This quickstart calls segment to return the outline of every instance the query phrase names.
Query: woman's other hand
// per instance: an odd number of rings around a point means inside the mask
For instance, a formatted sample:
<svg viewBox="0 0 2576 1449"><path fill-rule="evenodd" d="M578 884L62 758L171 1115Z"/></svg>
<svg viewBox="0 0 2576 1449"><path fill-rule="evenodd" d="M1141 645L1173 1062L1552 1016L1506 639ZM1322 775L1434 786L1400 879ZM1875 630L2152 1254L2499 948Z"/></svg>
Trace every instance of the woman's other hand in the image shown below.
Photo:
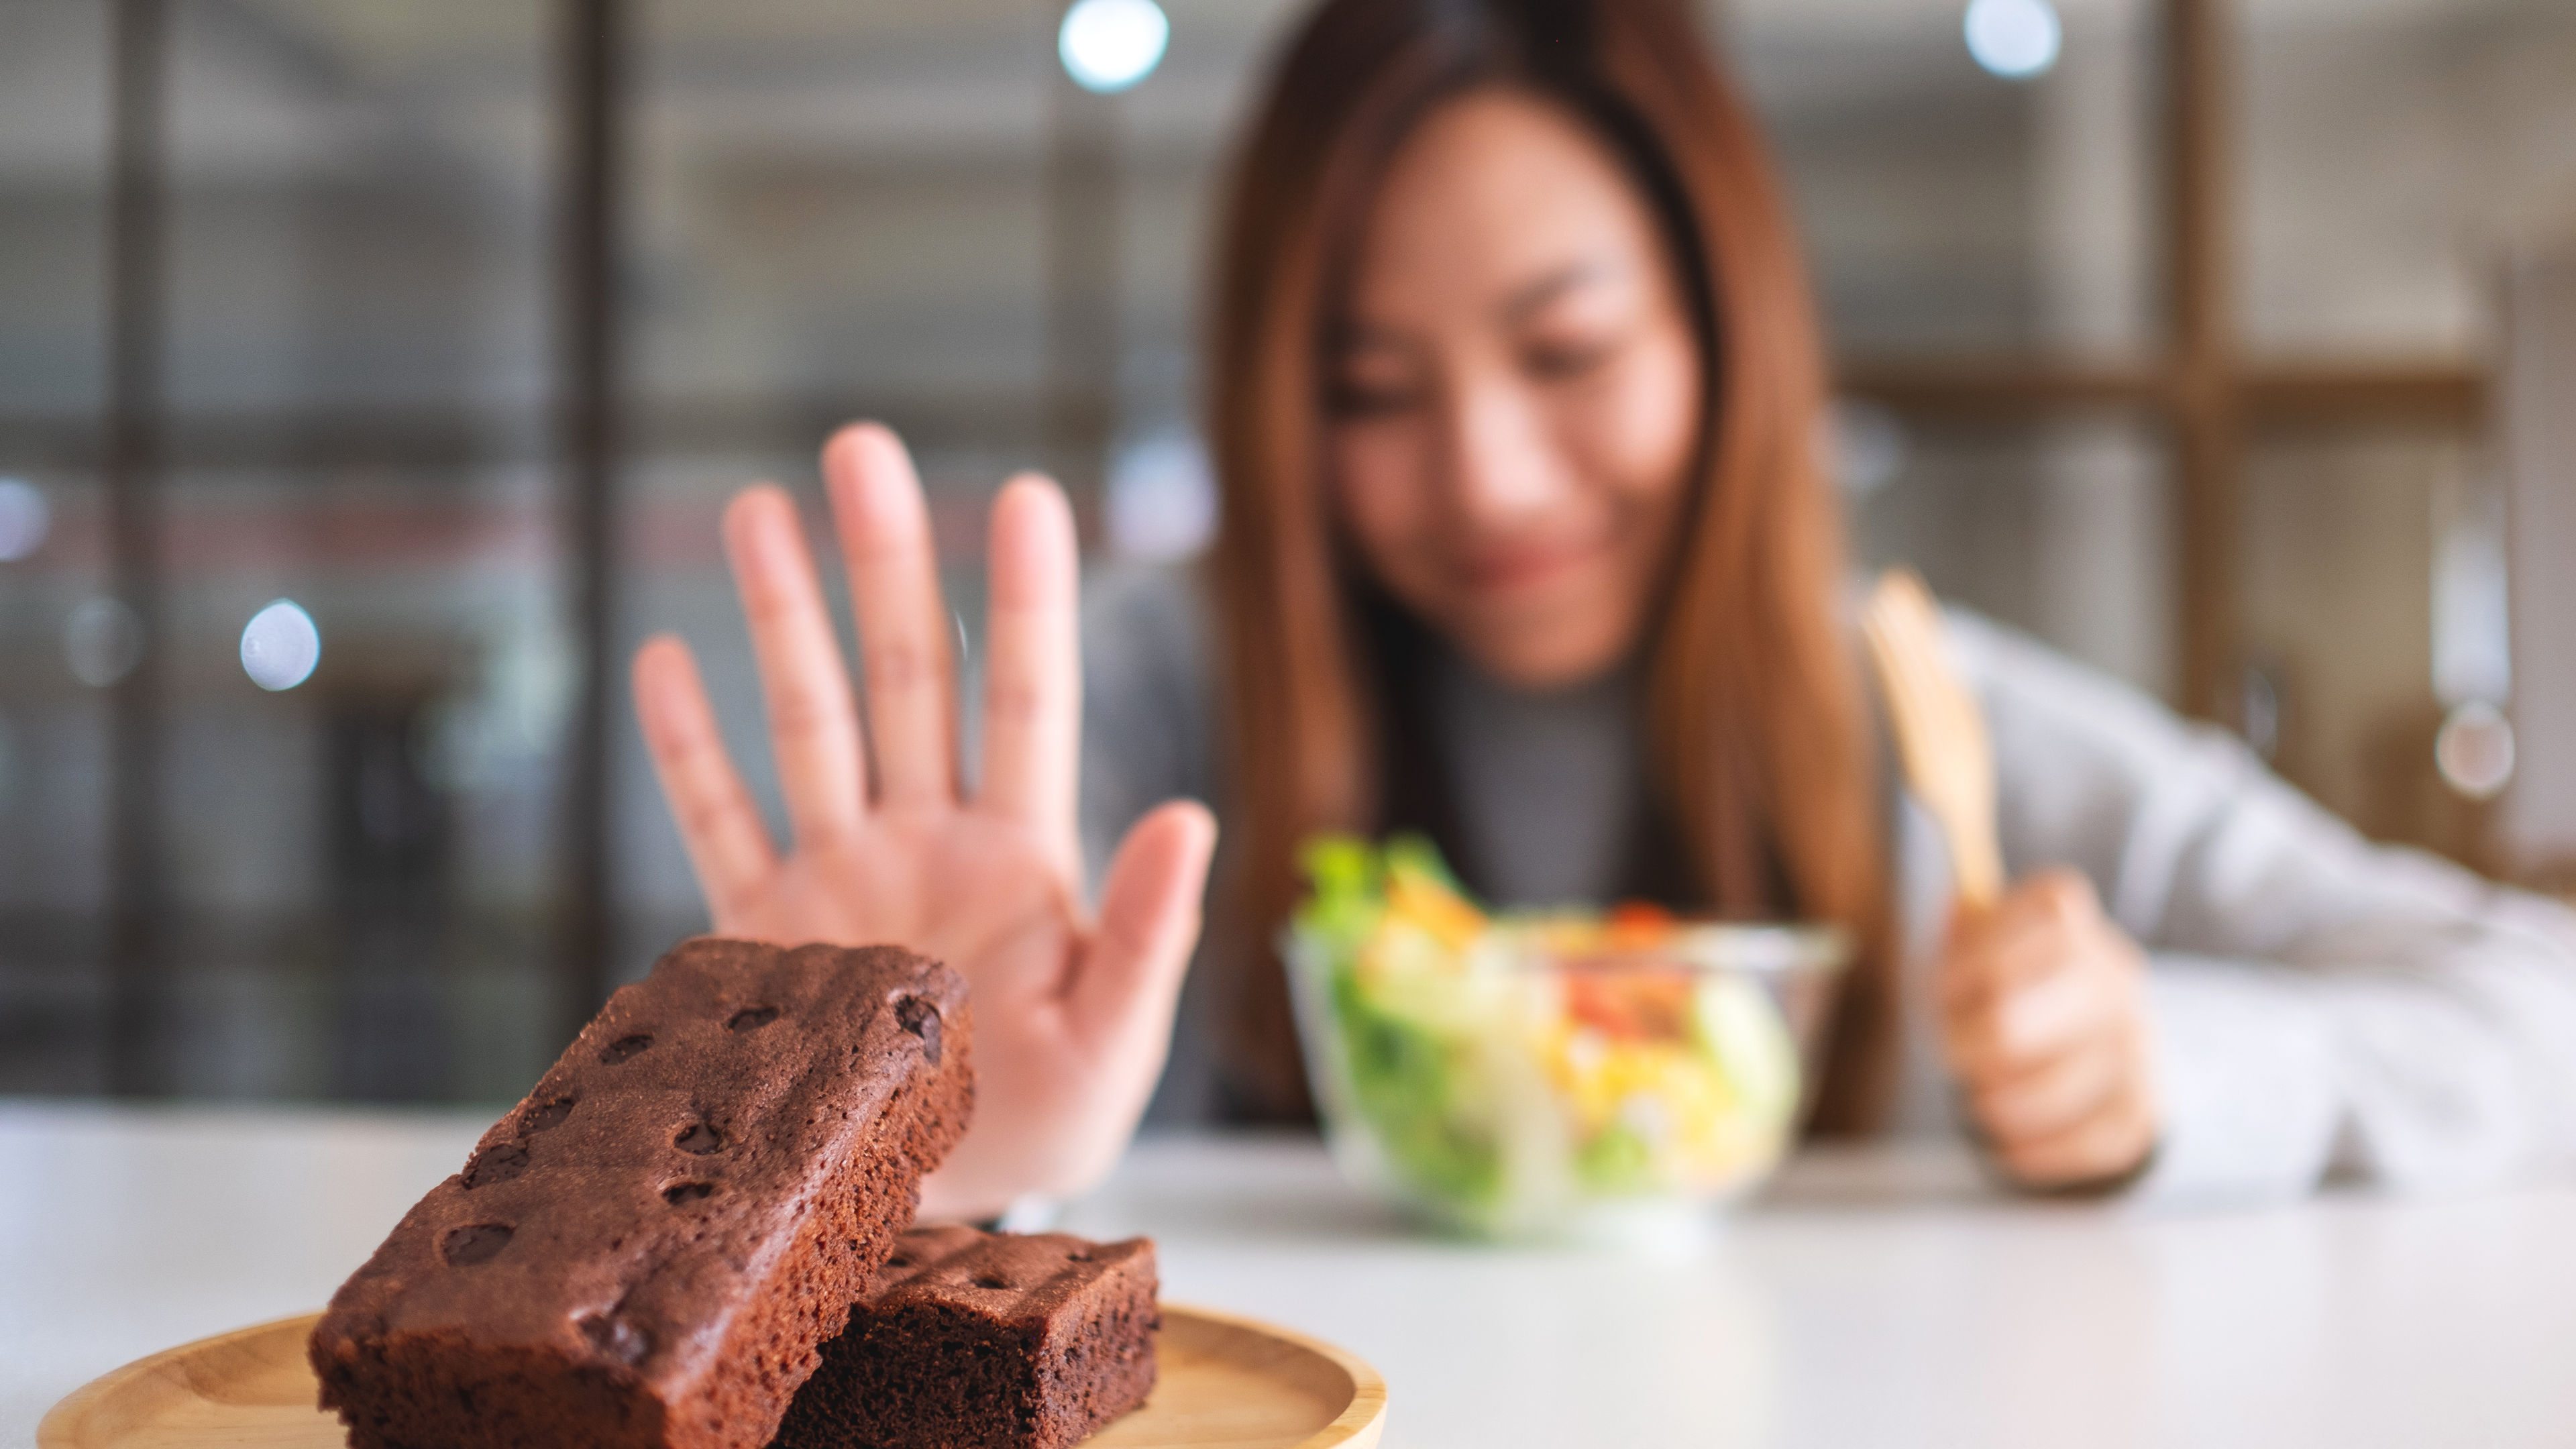
<svg viewBox="0 0 2576 1449"><path fill-rule="evenodd" d="M1968 1109L2003 1169L2024 1187L2067 1190L2114 1181L2144 1164L2159 1135L2143 954L2105 915L2087 879L2062 869L2025 880L1991 909L1955 919L1938 985L1941 1027L1949 1063L1964 1087Z"/></svg>
<svg viewBox="0 0 2576 1449"><path fill-rule="evenodd" d="M729 758L689 648L668 634L648 641L635 658L634 685L643 732L719 934L778 942L899 943L952 965L972 986L978 1109L964 1142L925 1187L924 1213L969 1217L996 1212L1021 1193L1071 1194L1092 1185L1115 1161L1141 1114L1164 1060L1216 828L1199 804L1171 801L1137 823L1110 864L1096 921L1085 912L1075 811L1080 703L1076 540L1069 506L1052 482L1024 475L1006 485L991 513L989 623L980 788L968 799L959 780L950 616L940 596L927 509L909 458L891 431L858 424L826 445L822 464L851 587L867 688L865 731L793 501L774 485L746 489L725 511L724 538L752 637L793 844L782 854Z"/></svg>

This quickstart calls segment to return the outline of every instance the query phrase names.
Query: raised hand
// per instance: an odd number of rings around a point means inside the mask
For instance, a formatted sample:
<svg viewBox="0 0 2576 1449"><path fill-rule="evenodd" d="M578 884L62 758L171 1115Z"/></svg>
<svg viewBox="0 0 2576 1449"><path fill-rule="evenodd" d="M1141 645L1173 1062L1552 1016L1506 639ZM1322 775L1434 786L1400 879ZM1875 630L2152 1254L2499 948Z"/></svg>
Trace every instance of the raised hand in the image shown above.
<svg viewBox="0 0 2576 1449"><path fill-rule="evenodd" d="M864 423L841 431L825 447L822 466L850 579L867 687L865 731L792 500L773 485L746 489L725 511L724 538L752 637L794 845L781 855L730 760L687 645L669 634L647 641L635 658L634 685L643 732L719 934L781 942L898 943L947 962L970 981L976 1032L977 1111L965 1140L925 1188L925 1214L971 1217L997 1211L1020 1193L1078 1193L1109 1170L1133 1130L1163 1063L1216 830L1210 813L1191 801L1168 802L1135 825L1108 868L1096 921L1084 909L1075 809L1080 707L1076 542L1070 508L1054 484L1030 475L1012 479L992 508L982 773L974 797L963 795L957 770L954 667L926 509L911 463L891 431Z"/></svg>
<svg viewBox="0 0 2576 1449"><path fill-rule="evenodd" d="M2160 1124L2152 1067L2144 959L2138 947L2104 916L2088 880L2071 871L2034 875L1986 911L1964 912L1954 923L1939 982L1942 1035L1952 1068L1965 1088L1969 1110L2005 1171L2026 1187L2072 1188L2113 1181L2139 1167L2155 1146Z"/></svg>

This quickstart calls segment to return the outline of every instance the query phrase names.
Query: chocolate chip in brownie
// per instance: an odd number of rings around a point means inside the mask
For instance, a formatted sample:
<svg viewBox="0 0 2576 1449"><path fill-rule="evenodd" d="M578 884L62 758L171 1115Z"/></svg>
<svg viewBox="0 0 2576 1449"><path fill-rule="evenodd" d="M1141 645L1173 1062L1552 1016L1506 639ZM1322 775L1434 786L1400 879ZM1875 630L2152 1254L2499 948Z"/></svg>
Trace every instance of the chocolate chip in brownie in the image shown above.
<svg viewBox="0 0 2576 1449"><path fill-rule="evenodd" d="M529 1110L522 1118L522 1133L529 1135L541 1133L559 1125L567 1119L577 1104L577 1098L566 1096L547 1101Z"/></svg>
<svg viewBox="0 0 2576 1449"><path fill-rule="evenodd" d="M940 1064L942 1053L942 1031L940 1015L936 1007L916 997L904 997L897 1004L897 1019L903 1028L921 1039L925 1059L933 1066Z"/></svg>
<svg viewBox="0 0 2576 1449"><path fill-rule="evenodd" d="M469 1163L463 1175L463 1185L469 1189L512 1180L526 1171L530 1160L529 1150L519 1143L509 1142L493 1146L477 1154Z"/></svg>
<svg viewBox="0 0 2576 1449"><path fill-rule="evenodd" d="M510 1242L514 1229L505 1223L480 1223L458 1228L448 1233L442 1241L441 1249L444 1260L451 1266L460 1267L479 1265L493 1258Z"/></svg>
<svg viewBox="0 0 2576 1449"><path fill-rule="evenodd" d="M650 1335L624 1318L613 1315L591 1314L578 1319L578 1324L585 1337L602 1353L628 1365L640 1363L650 1352Z"/></svg>

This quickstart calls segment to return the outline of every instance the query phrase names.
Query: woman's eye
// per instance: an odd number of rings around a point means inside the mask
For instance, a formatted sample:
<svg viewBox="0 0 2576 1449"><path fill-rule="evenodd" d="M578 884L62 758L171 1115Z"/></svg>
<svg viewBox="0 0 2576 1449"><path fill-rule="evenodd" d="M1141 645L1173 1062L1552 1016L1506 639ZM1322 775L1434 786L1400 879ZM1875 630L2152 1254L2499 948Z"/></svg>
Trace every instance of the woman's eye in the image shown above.
<svg viewBox="0 0 2576 1449"><path fill-rule="evenodd" d="M1364 419L1394 415L1413 409L1419 401L1417 390L1408 387L1342 379L1334 382L1327 390L1327 408L1334 417L1345 419Z"/></svg>
<svg viewBox="0 0 2576 1449"><path fill-rule="evenodd" d="M1592 371L1608 359L1615 349L1613 344L1604 340L1587 339L1578 341L1545 342L1532 345L1524 352L1524 366L1531 375L1542 380L1560 380L1576 378Z"/></svg>

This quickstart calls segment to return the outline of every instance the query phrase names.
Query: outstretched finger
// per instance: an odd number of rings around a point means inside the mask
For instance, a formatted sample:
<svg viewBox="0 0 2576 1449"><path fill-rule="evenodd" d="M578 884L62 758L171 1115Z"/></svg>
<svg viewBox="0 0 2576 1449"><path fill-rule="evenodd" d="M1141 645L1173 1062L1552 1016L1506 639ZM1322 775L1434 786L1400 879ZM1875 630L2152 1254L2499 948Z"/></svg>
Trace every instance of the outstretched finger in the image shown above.
<svg viewBox="0 0 2576 1449"><path fill-rule="evenodd" d="M855 604L879 803L890 808L919 808L956 800L952 655L949 617L940 595L934 545L922 491L910 459L892 431L874 423L843 428L824 448L823 465Z"/></svg>
<svg viewBox="0 0 2576 1449"><path fill-rule="evenodd" d="M764 485L744 490L727 508L724 519L725 539L759 667L780 783L793 833L801 849L823 848L847 839L858 830L864 815L864 766L850 686L793 500L777 486Z"/></svg>
<svg viewBox="0 0 2576 1449"><path fill-rule="evenodd" d="M1200 931L1202 897L1217 833L1214 817L1197 801L1171 801L1150 812L1130 830L1110 865L1103 888L1097 934L1071 989L1070 1014L1074 1028L1086 1041L1133 1050L1166 1047L1182 978Z"/></svg>
<svg viewBox="0 0 2576 1449"><path fill-rule="evenodd" d="M1024 474L1005 485L992 510L990 553L991 580L984 693L984 756L980 801L986 808L1030 822L1049 840L1071 841L1074 829L1080 700L1080 669L1077 612L1078 568L1073 517L1062 492L1048 480Z"/></svg>
<svg viewBox="0 0 2576 1449"><path fill-rule="evenodd" d="M667 634L648 639L635 656L632 683L639 721L658 778L718 930L726 929L742 902L775 867L774 851L757 808L730 761L691 652L679 638Z"/></svg>

